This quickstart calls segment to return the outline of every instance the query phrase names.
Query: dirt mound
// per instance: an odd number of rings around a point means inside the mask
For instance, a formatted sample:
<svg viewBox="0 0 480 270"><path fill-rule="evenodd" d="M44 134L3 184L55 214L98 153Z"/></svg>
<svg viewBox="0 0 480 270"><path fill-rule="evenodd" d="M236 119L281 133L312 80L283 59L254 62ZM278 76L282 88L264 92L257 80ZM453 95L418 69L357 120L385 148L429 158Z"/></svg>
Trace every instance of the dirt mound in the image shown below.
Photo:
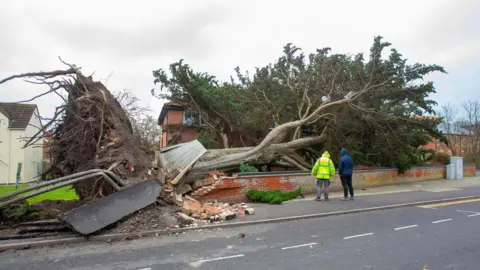
<svg viewBox="0 0 480 270"><path fill-rule="evenodd" d="M160 207L155 205L151 205L133 214L109 228L102 231L102 234L113 233L123 233L140 232L144 231L165 229L170 226L179 224L176 218L175 209L172 207Z"/></svg>
<svg viewBox="0 0 480 270"><path fill-rule="evenodd" d="M0 222L0 235L11 235L16 234L19 230L12 227L19 223L50 219L55 219L58 215L58 214L66 212L81 205L79 201L73 200L69 201L57 200L46 200L30 205L25 201L11 205L7 208L1 209Z"/></svg>

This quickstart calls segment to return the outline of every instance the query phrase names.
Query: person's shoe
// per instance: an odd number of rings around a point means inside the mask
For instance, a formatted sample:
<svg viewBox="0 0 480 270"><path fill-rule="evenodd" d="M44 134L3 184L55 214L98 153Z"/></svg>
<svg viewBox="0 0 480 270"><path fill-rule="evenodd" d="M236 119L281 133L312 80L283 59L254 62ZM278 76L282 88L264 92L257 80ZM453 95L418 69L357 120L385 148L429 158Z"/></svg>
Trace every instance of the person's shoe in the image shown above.
<svg viewBox="0 0 480 270"><path fill-rule="evenodd" d="M329 201L329 199L327 198L325 198L325 201Z"/></svg>
<svg viewBox="0 0 480 270"><path fill-rule="evenodd" d="M351 199L353 202L354 198L355 197L350 197L350 201Z"/></svg>
<svg viewBox="0 0 480 270"><path fill-rule="evenodd" d="M345 197L340 199L343 201L347 201L348 199L348 197Z"/></svg>
<svg viewBox="0 0 480 270"><path fill-rule="evenodd" d="M320 198L316 198L315 201L322 201L322 199Z"/></svg>

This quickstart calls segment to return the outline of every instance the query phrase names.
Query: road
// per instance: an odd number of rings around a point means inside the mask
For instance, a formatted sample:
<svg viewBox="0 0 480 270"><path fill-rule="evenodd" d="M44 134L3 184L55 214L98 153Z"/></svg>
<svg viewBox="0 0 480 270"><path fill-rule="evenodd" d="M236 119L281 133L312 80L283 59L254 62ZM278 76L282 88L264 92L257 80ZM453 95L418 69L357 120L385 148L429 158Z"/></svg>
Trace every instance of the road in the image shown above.
<svg viewBox="0 0 480 270"><path fill-rule="evenodd" d="M480 227L480 200L468 200L459 202L356 214L257 226L182 234L171 236L162 236L109 244L103 243L17 251L8 251L0 254L0 269L141 269L145 270L166 269L416 269L422 269L426 264L431 270L446 269L480 269L480 235L478 231ZM238 236L244 234L244 238Z"/></svg>

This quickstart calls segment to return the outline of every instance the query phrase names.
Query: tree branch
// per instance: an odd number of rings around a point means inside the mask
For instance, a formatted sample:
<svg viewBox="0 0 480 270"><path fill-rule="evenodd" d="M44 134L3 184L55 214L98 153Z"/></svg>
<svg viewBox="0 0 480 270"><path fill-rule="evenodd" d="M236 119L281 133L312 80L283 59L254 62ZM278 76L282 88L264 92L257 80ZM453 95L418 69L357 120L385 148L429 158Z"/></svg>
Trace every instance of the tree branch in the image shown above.
<svg viewBox="0 0 480 270"><path fill-rule="evenodd" d="M13 75L4 79L0 80L0 84L2 84L8 81L18 78L39 77L44 77L44 79L49 79L58 76L72 74L76 74L77 70L78 69L69 68L71 69L65 70L59 70L48 72L36 72L19 74Z"/></svg>

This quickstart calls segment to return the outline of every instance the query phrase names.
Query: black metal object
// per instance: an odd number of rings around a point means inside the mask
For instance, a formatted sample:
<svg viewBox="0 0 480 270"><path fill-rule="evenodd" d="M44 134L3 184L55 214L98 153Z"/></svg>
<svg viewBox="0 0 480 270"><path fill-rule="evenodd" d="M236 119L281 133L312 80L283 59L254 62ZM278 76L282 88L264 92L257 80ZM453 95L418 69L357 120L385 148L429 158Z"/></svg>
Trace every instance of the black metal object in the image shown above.
<svg viewBox="0 0 480 270"><path fill-rule="evenodd" d="M125 189L93 202L79 207L59 215L58 219L67 224L75 231L84 235L88 235L104 228L109 225L114 223L126 216L144 208L149 205L154 204L161 191L161 186L154 180L149 180Z"/></svg>

